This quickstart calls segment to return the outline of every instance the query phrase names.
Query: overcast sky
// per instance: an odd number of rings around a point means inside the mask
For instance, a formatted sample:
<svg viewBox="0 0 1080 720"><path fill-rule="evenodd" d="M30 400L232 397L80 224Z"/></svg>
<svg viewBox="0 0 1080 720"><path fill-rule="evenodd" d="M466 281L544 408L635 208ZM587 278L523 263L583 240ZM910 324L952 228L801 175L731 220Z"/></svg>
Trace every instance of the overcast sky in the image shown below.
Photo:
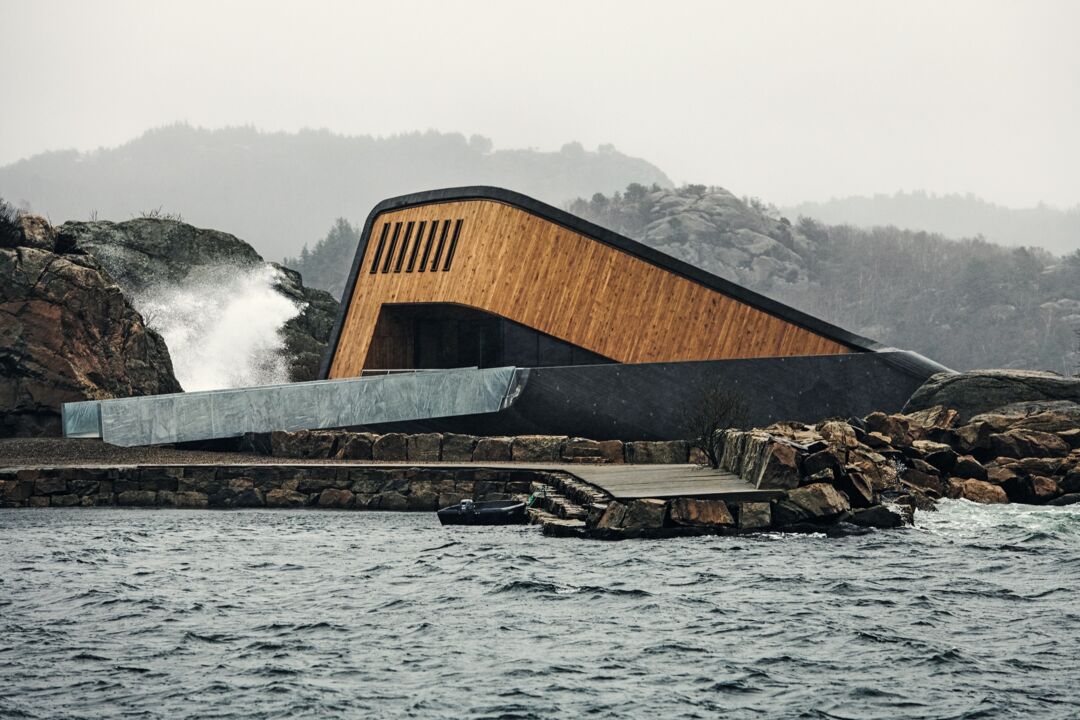
<svg viewBox="0 0 1080 720"><path fill-rule="evenodd" d="M498 148L556 149L573 139L592 149L603 142L656 163L676 181L716 184L782 204L847 195L923 188L935 192L970 192L1009 206L1029 206L1041 200L1064 207L1080 203L1080 1L897 1L578 2L199 2L0 0L0 67L6 77L4 110L0 115L0 165L52 148L88 149L119 144L153 127L181 120L207 127L244 124L275 130L324 127L340 133L382 135L429 128L490 136Z"/></svg>

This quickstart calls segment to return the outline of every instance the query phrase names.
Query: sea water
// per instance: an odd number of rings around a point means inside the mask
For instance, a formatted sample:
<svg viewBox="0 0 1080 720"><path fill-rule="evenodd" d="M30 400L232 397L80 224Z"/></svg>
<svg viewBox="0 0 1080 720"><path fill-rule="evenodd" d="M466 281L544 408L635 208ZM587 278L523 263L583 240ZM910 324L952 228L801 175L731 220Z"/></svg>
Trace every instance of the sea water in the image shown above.
<svg viewBox="0 0 1080 720"><path fill-rule="evenodd" d="M841 539L777 535L612 542L546 538L534 527L442 528L433 515L318 511L204 511L89 509L0 510L0 714L4 718L550 717L904 718L1079 717L1080 704L1080 509L977 505L946 500L937 512L917 514L917 528Z"/></svg>

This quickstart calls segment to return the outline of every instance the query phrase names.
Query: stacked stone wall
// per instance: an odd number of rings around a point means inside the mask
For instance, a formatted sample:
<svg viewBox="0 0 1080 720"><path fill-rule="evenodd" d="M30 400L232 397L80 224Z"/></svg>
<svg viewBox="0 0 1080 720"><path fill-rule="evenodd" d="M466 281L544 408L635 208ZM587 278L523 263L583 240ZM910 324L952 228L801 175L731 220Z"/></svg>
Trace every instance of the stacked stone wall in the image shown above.
<svg viewBox="0 0 1080 720"><path fill-rule="evenodd" d="M557 474L531 470L496 470L477 468L366 467L325 465L174 466L14 469L0 469L0 507L44 507L107 506L191 508L312 507L364 510L433 511L468 498L478 501L526 498L535 483L553 483Z"/></svg>

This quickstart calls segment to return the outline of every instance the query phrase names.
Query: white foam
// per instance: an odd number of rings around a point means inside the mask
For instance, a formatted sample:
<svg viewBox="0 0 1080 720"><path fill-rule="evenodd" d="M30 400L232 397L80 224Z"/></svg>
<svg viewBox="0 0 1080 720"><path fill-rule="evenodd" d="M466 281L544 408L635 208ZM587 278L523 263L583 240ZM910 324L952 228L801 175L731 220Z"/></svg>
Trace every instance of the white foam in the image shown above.
<svg viewBox="0 0 1080 720"><path fill-rule="evenodd" d="M249 267L217 266L194 271L182 284L150 288L133 298L133 303L152 327L162 335L169 349L177 379L186 391L242 387L288 382L288 367L280 328L303 309L303 304L295 302L273 290L280 271L267 264Z"/></svg>

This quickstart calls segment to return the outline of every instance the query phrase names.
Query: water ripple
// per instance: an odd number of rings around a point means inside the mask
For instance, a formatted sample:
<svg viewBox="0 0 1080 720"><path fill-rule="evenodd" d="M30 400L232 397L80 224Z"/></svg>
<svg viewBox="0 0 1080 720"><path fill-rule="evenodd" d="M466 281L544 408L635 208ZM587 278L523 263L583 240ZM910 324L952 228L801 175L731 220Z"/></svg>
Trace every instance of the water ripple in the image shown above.
<svg viewBox="0 0 1080 720"><path fill-rule="evenodd" d="M949 500L935 513L920 514L916 530L831 540L818 536L703 537L656 542L600 543L545 538L534 528L441 528L432 515L279 511L0 510L0 718L553 717L906 718L1079 717L1080 707L1080 616L1073 603L1080 589L1080 508L985 507Z"/></svg>

